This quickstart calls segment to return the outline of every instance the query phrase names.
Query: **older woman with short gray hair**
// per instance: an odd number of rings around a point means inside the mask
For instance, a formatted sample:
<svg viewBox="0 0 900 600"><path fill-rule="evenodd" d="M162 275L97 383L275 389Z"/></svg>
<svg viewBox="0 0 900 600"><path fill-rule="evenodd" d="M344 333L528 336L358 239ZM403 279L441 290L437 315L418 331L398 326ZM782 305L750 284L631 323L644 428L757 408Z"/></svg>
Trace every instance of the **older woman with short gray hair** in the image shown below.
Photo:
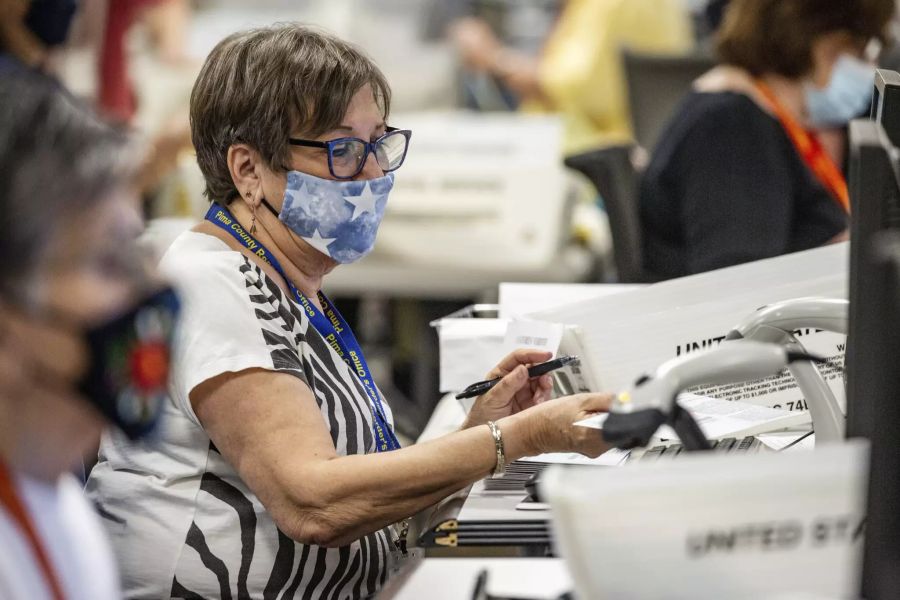
<svg viewBox="0 0 900 600"><path fill-rule="evenodd" d="M195 85L191 103L193 140L212 204L205 221L176 240L162 259L162 270L180 283L184 306L165 432L156 447L138 446L114 435L105 440L87 488L106 519L118 552L128 598L362 598L374 595L404 555L400 522L519 457L553 451L577 451L594 457L606 448L597 433L572 423L608 407L608 395L582 395L550 400L550 377L529 380L525 366L548 359L549 353L521 349L503 360L487 377L502 377L501 383L478 399L461 430L436 440L402 448L394 433L390 406L373 381L366 360L347 324L323 292L323 278L337 266L363 258L372 248L397 168L403 163L413 133L389 125L390 89L378 68L356 48L329 35L299 25L285 24L231 35L210 53Z"/></svg>

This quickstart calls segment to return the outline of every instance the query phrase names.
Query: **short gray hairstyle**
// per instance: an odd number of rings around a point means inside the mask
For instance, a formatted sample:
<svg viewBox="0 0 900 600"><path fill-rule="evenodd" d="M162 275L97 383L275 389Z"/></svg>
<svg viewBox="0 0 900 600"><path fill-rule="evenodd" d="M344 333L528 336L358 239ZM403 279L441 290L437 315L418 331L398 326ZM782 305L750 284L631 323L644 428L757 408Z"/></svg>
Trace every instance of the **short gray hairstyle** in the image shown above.
<svg viewBox="0 0 900 600"><path fill-rule="evenodd" d="M287 23L232 34L220 42L208 56L192 90L190 106L191 132L199 166L205 178L207 199L226 204L240 195L233 182L227 163L227 151L233 144L244 143L258 151L269 167L279 171L288 170L290 152L288 140L292 132L300 130L304 136L316 137L338 126L356 92L366 84L370 85L385 118L389 112L390 89L384 76L371 59L355 46L330 34L295 23Z"/></svg>

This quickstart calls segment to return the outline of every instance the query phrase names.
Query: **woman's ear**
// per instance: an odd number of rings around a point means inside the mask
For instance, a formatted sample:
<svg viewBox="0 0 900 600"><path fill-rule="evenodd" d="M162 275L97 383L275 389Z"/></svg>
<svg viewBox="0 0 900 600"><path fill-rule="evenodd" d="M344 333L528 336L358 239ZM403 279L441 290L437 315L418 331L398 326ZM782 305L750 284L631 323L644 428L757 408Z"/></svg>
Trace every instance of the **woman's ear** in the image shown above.
<svg viewBox="0 0 900 600"><path fill-rule="evenodd" d="M233 182L241 198L250 208L254 208L259 203L258 198L262 191L262 181L260 175L260 158L258 153L247 144L235 144L229 147L227 154L227 162Z"/></svg>

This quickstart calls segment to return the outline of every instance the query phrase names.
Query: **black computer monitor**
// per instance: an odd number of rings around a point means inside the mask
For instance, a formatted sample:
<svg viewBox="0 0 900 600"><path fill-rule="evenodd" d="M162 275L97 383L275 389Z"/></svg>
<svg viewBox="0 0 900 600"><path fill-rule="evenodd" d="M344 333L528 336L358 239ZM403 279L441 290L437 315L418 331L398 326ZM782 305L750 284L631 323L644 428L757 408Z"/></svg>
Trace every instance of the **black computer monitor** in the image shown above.
<svg viewBox="0 0 900 600"><path fill-rule="evenodd" d="M890 70L880 69L876 71L874 83L874 92L870 114L871 118L881 124L893 145L900 147L900 73Z"/></svg>
<svg viewBox="0 0 900 600"><path fill-rule="evenodd" d="M900 587L900 301L897 297L897 277L884 249L886 237L900 232L900 177L898 171L897 153L884 130L876 121L853 121L850 126L850 173L849 182L851 202L850 293L850 314L846 356L848 436L864 436L871 441L871 471L869 487L863 574L863 596L871 600L895 598Z"/></svg>

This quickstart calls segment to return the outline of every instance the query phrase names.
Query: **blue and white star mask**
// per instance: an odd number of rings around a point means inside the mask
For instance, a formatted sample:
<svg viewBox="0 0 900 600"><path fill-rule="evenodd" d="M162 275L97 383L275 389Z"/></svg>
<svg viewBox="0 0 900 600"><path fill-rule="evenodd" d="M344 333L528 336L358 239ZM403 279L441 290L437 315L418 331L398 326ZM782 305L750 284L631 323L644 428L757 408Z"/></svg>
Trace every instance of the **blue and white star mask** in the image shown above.
<svg viewBox="0 0 900 600"><path fill-rule="evenodd" d="M373 249L378 229L383 217L388 197L394 182L394 173L389 173L377 179L348 181L324 179L297 171L288 171L283 207L277 217L290 229L317 250L341 263L352 263L364 257Z"/></svg>

